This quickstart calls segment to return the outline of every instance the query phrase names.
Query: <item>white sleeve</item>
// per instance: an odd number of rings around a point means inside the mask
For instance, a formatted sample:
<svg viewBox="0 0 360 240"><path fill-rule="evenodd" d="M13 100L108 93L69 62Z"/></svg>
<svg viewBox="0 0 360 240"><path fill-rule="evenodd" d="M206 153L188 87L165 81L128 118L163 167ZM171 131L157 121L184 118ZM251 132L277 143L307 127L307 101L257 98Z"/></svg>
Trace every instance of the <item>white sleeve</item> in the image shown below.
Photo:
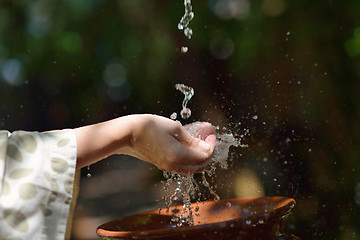
<svg viewBox="0 0 360 240"><path fill-rule="evenodd" d="M72 197L76 165L76 138L73 130L60 130L42 133L34 132L17 131L11 134L6 131L0 131L0 239L53 240L63 240L65 235L68 215Z"/></svg>

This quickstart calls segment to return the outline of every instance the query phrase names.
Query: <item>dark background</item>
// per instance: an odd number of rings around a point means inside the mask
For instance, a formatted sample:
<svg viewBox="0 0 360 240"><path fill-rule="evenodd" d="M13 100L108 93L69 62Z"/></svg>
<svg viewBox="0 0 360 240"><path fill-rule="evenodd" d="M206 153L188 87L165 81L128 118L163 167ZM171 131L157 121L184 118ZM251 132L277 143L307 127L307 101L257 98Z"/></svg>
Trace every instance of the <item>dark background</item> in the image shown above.
<svg viewBox="0 0 360 240"><path fill-rule="evenodd" d="M332 239L345 240L360 239L360 150L359 146L360 116L360 1L256 0L193 0L194 18L190 25L195 33L190 41L176 27L184 12L183 0L122 0L116 1L94 0L28 0L6 0L0 2L0 128L12 131L19 129L40 131L76 127L134 113L153 113L169 117L175 110L179 115L183 95L174 88L174 83L183 83L195 88L195 94L189 104L193 114L186 123L199 120L206 121L239 135L247 129L251 133L242 140L250 147L231 149L231 162L228 170L219 170L211 182L222 198L268 195L278 195L296 198L297 205L287 222L287 231L306 239ZM90 170L84 169L79 198L74 220L73 239L93 239L96 227L103 222L129 214L161 206L161 172L150 165L139 160L123 156L115 156L93 165ZM189 46L188 54L180 54L180 46ZM92 173L92 178L85 178L88 173Z"/></svg>

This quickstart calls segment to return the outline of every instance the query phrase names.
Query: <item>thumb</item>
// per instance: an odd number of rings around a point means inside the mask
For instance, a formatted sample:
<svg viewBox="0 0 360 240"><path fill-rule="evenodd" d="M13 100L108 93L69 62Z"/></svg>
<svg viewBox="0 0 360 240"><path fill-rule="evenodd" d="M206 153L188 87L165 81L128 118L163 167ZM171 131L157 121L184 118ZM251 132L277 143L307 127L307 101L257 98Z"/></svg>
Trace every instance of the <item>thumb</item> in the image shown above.
<svg viewBox="0 0 360 240"><path fill-rule="evenodd" d="M183 128L182 127L181 131L177 133L174 137L180 142L195 150L202 152L209 157L211 156L214 150L216 139L215 135L212 135L214 134L208 136L205 141L200 139L193 136L187 131Z"/></svg>
<svg viewBox="0 0 360 240"><path fill-rule="evenodd" d="M217 139L215 134L210 134L212 135L207 136L205 140L205 142L206 142L212 146L214 148L215 148Z"/></svg>
<svg viewBox="0 0 360 240"><path fill-rule="evenodd" d="M190 143L190 147L194 148L201 151L205 153L209 156L211 156L214 150L215 143L216 139L216 136L214 139L210 136L208 136L205 141L194 137L190 137L192 138Z"/></svg>

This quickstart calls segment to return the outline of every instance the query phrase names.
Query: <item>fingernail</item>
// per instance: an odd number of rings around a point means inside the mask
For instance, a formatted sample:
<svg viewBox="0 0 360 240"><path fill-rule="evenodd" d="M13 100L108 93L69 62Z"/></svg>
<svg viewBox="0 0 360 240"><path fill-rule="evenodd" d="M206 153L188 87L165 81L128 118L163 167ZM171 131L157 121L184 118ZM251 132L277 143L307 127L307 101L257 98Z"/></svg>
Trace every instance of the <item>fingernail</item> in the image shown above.
<svg viewBox="0 0 360 240"><path fill-rule="evenodd" d="M211 148L210 144L207 143L207 142L200 140L198 145L200 149L206 152L208 152Z"/></svg>

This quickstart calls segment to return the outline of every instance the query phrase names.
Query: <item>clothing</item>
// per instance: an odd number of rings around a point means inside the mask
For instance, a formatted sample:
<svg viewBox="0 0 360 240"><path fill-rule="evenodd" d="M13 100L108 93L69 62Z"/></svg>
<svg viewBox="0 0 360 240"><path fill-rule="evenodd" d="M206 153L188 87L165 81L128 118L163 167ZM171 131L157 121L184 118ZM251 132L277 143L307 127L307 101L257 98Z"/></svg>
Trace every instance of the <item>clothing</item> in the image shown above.
<svg viewBox="0 0 360 240"><path fill-rule="evenodd" d="M76 160L76 138L73 130L58 130L60 131L42 132L44 133L19 131L13 132L12 134L6 131L0 131L0 240L64 240L67 222L70 206L73 196L73 191L75 178Z"/></svg>

